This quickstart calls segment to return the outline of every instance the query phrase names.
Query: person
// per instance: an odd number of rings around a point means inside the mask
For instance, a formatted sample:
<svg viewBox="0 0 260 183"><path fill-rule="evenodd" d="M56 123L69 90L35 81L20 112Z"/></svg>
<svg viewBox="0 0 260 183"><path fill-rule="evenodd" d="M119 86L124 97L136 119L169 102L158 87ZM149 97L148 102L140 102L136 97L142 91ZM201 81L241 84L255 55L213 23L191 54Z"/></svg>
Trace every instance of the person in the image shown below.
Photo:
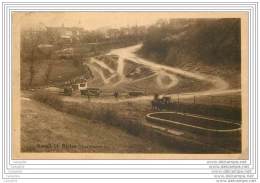
<svg viewBox="0 0 260 183"><path fill-rule="evenodd" d="M67 96L71 96L72 94L72 87L70 86L65 86L64 91L64 95Z"/></svg>
<svg viewBox="0 0 260 183"><path fill-rule="evenodd" d="M114 93L114 97L117 99L119 95L119 94L116 90Z"/></svg>
<svg viewBox="0 0 260 183"><path fill-rule="evenodd" d="M154 96L154 100L158 100L159 98L159 94L155 93Z"/></svg>
<svg viewBox="0 0 260 183"><path fill-rule="evenodd" d="M90 101L90 94L91 93L87 92L88 101Z"/></svg>

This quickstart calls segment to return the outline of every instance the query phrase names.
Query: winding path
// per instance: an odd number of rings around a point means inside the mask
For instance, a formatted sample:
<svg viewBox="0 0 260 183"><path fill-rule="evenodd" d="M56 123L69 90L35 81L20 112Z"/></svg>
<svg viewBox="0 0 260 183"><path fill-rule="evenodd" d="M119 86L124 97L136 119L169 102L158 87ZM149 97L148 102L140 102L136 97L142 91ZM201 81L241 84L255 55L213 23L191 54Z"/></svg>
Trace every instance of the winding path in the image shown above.
<svg viewBox="0 0 260 183"><path fill-rule="evenodd" d="M185 93L179 94L178 98L193 98L194 95L198 96L217 95L226 94L237 93L241 92L241 89L229 89L229 84L225 81L219 77L206 75L198 73L188 72L190 71L185 71L181 69L152 62L146 59L141 58L134 53L143 45L140 44L132 46L118 49L111 50L107 55L118 55L118 66L116 70L113 70L103 62L99 62L96 60L92 60L100 66L107 70L112 74L113 72L113 78L115 75L119 76L119 80L114 83L109 83L111 78L105 78L101 70L96 69L106 84L110 84L113 86L126 82L132 82L134 83L152 77L157 77L156 80L158 86L167 89L172 87L178 84L179 80L176 74L189 78L204 81L210 82L213 86L212 88L208 90L195 92ZM154 74L145 77L130 81L125 76L123 71L125 64L125 60L130 60L135 63L146 66L154 72ZM98 102L108 103L127 102L134 101L151 100L154 96L140 96L133 98L126 98L117 100L107 99L100 99L94 100ZM170 79L170 83L165 84L161 82L162 77L167 77ZM176 94L170 94L166 96L169 96L173 98L177 98Z"/></svg>

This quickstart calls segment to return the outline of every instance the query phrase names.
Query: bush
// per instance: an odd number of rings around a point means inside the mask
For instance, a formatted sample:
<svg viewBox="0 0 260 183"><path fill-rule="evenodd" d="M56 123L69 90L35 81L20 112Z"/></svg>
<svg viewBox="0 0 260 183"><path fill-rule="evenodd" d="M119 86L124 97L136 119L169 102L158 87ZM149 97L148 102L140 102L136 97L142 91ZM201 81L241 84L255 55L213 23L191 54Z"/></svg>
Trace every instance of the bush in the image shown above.
<svg viewBox="0 0 260 183"><path fill-rule="evenodd" d="M119 124L121 120L120 120L118 115L116 111L112 109L104 107L101 107L96 109L94 118L98 120L102 121L108 124L115 126L119 126Z"/></svg>
<svg viewBox="0 0 260 183"><path fill-rule="evenodd" d="M81 117L91 118L92 114L91 115L90 111L83 109L85 108L79 107L79 105L75 103L71 103L63 105L66 106L63 109L64 112L75 115Z"/></svg>
<svg viewBox="0 0 260 183"><path fill-rule="evenodd" d="M120 116L116 110L108 106L98 106L93 104L89 105L89 104L82 105L75 103L70 102L68 103L63 102L59 96L46 92L36 92L33 97L36 100L49 105L60 111L64 112L81 117L89 119L94 120L100 121L106 124L120 128L124 130L128 133L135 135L139 135L143 133L144 129L144 127L140 122L129 119L125 119L125 117L124 116Z"/></svg>
<svg viewBox="0 0 260 183"><path fill-rule="evenodd" d="M63 108L63 102L60 97L54 94L48 92L42 91L34 93L33 98L38 101L49 105L53 107L58 110L62 110Z"/></svg>

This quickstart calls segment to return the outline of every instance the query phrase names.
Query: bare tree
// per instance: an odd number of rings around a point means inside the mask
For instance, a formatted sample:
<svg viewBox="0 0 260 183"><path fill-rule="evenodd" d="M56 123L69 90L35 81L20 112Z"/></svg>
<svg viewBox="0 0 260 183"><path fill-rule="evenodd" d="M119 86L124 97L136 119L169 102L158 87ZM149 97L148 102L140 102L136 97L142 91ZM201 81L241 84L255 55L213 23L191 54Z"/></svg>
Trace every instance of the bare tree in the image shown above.
<svg viewBox="0 0 260 183"><path fill-rule="evenodd" d="M40 44L41 37L41 33L39 30L35 30L31 29L30 30L22 31L21 38L21 58L22 62L26 62L28 64L29 72L30 76L29 77L28 86L31 87L32 85L35 74L35 63L37 59L38 54L37 53L39 48L38 47L39 43Z"/></svg>
<svg viewBox="0 0 260 183"><path fill-rule="evenodd" d="M53 62L54 61L50 60L47 67L45 74L45 83L48 83L50 78L50 75L52 71L53 66Z"/></svg>
<svg viewBox="0 0 260 183"><path fill-rule="evenodd" d="M48 66L45 73L45 81L47 84L52 68L53 64L51 59L55 49L54 48L53 44L58 41L56 41L55 37L56 38L54 33L50 31L43 25L42 25L37 28L38 29L34 29L32 28L27 30L23 30L21 34L21 58L22 62L26 62L26 67L28 67L29 77L28 84L27 84L29 88L31 88L36 74L36 64L37 60L45 59L49 59Z"/></svg>

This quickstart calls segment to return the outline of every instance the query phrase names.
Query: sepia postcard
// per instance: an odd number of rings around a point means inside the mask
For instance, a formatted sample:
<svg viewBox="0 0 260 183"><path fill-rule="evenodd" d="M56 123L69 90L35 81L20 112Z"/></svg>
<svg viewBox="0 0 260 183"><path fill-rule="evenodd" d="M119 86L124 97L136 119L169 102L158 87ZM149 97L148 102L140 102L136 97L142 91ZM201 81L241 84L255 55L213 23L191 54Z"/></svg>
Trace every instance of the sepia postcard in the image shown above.
<svg viewBox="0 0 260 183"><path fill-rule="evenodd" d="M182 159L247 159L248 153L248 14L240 12L197 13L181 12L50 12L12 12L12 60L13 86L12 157L16 159Z"/></svg>

